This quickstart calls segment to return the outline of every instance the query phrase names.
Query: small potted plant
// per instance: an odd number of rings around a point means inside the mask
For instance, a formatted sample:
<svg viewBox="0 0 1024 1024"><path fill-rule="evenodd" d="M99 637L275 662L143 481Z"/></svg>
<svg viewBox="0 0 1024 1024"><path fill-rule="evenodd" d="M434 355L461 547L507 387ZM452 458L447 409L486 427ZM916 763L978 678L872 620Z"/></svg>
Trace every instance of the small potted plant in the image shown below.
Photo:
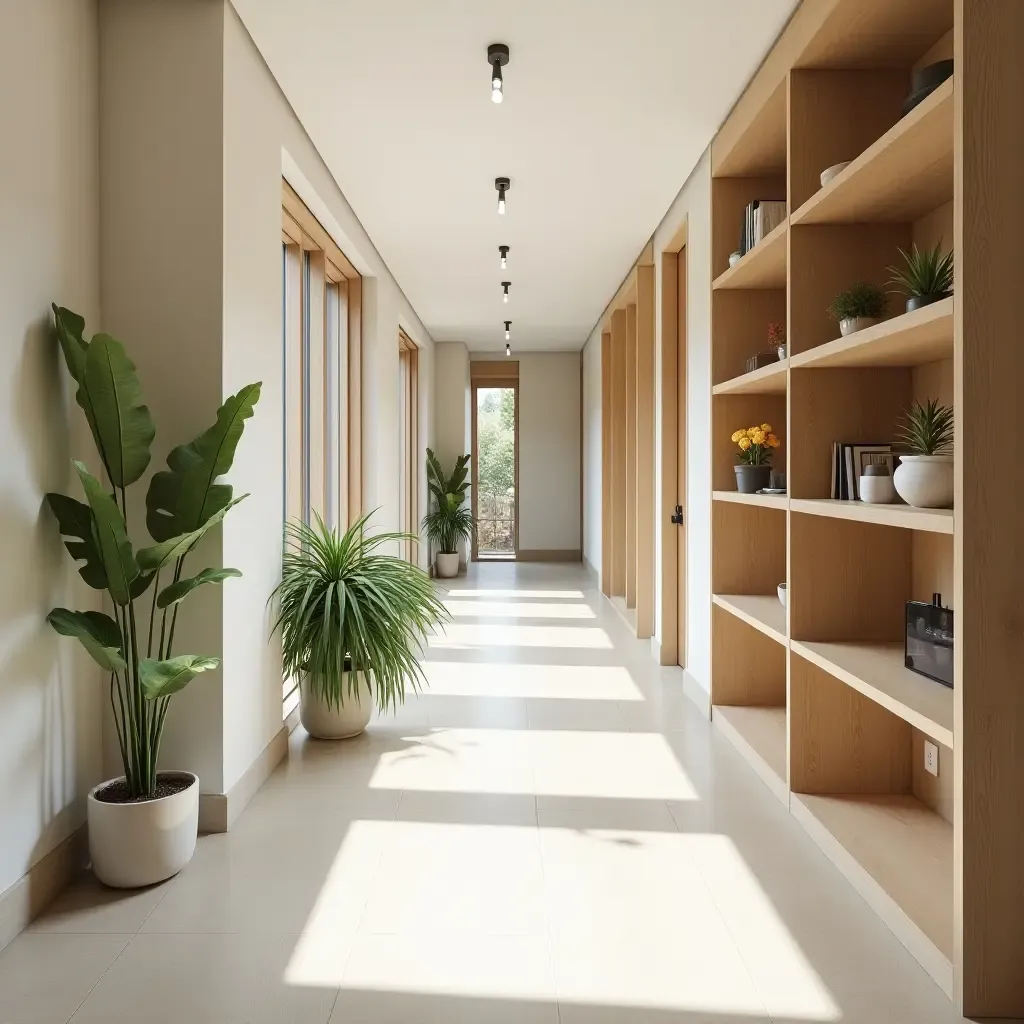
<svg viewBox="0 0 1024 1024"><path fill-rule="evenodd" d="M738 463L735 467L738 493L752 494L769 486L771 474L771 460L773 450L780 447L780 441L773 432L770 424L764 423L759 426L738 430L731 437L732 442L739 447Z"/></svg>
<svg viewBox="0 0 1024 1024"><path fill-rule="evenodd" d="M425 571L398 556L381 553L379 548L417 538L403 533L367 534L368 514L342 533L332 530L317 515L312 525L300 521L288 522L281 581L271 597L279 603L274 629L281 634L285 677L298 679L301 723L311 736L321 739L340 739L359 735L369 722L375 707L383 713L405 701L406 685L417 691L424 678L417 656L431 629L449 617Z"/></svg>
<svg viewBox="0 0 1024 1024"><path fill-rule="evenodd" d="M194 855L198 830L199 780L192 772L158 769L165 720L171 698L197 676L218 668L219 658L174 652L179 605L197 588L242 575L236 568L208 568L187 576L183 567L196 545L246 495L234 498L231 486L217 480L230 469L246 420L253 415L261 384L249 384L218 409L216 422L196 439L169 452L166 468L151 476L146 497L146 524L154 545L134 547L126 524L127 488L146 474L155 430L148 408L140 402L140 385L133 364L120 343L105 333L84 340L85 320L68 309L53 306L56 333L99 454L103 480L93 476L81 462L73 463L87 502L63 494L49 493L46 498L85 583L106 596L106 611L54 608L46 618L57 633L77 639L109 679L109 701L124 775L97 785L87 796L88 839L93 872L106 886L130 888L152 885L179 872Z"/></svg>
<svg viewBox="0 0 1024 1024"><path fill-rule="evenodd" d="M459 456L451 476L447 478L436 455L428 447L427 452L427 473L432 505L422 524L429 541L437 546L436 573L440 578L452 578L459 574L459 543L471 541L475 525L471 511L464 505L468 484L468 464L471 457L467 454Z"/></svg>
<svg viewBox="0 0 1024 1024"><path fill-rule="evenodd" d="M933 399L922 405L915 401L906 414L896 443L903 452L893 478L893 483L898 494L910 505L923 508L952 508L954 493L954 467L953 463L954 425L953 409Z"/></svg>
<svg viewBox="0 0 1024 1024"><path fill-rule="evenodd" d="M830 317L838 323L841 333L844 337L865 329L878 323L884 315L887 303L886 297L882 290L871 284L860 282L835 297L828 310Z"/></svg>
<svg viewBox="0 0 1024 1024"><path fill-rule="evenodd" d="M889 283L899 289L899 293L906 293L906 312L910 312L948 297L953 293L954 261L953 252L943 253L939 242L934 248L921 250L914 244L909 254L899 249L905 265L901 267L888 267L892 276Z"/></svg>
<svg viewBox="0 0 1024 1024"><path fill-rule="evenodd" d="M785 360L787 356L786 335L786 329L784 324L780 322L770 322L768 325L768 340L769 344L776 352L777 356L780 361Z"/></svg>

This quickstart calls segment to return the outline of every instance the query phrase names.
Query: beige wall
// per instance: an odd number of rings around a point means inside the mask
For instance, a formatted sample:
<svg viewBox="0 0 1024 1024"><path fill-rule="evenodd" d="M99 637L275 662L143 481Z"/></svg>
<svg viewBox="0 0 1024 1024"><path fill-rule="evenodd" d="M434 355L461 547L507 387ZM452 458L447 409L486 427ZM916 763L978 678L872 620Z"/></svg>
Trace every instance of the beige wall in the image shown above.
<svg viewBox="0 0 1024 1024"><path fill-rule="evenodd" d="M97 48L94 3L62 0L0 0L0 146L0 355L4 368L0 389L0 827L0 895L84 820L84 794L100 779L101 681L99 671L74 643L57 637L43 619L52 606L95 607L96 594L79 581L43 500L48 490L77 494L69 472L71 456L92 461L91 443L49 325L52 300L81 312L94 327L99 317L97 138ZM0 919L0 946L6 936Z"/></svg>
<svg viewBox="0 0 1024 1024"><path fill-rule="evenodd" d="M583 351L583 409L584 455L583 479L584 491L584 525L583 552L586 561L599 575L602 567L602 491L601 481L602 439L602 409L601 350L600 331L596 343L588 342Z"/></svg>

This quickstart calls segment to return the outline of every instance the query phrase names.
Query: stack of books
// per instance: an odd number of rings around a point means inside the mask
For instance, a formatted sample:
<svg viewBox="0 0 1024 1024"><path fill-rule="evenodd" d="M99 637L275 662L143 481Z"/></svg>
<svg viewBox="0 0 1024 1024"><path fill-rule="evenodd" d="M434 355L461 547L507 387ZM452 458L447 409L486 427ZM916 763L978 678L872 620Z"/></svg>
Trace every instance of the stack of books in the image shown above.
<svg viewBox="0 0 1024 1024"><path fill-rule="evenodd" d="M878 444L832 442L832 469L831 498L839 500L860 500L860 479L867 465L880 463L888 465L890 476L894 473L896 456L887 442Z"/></svg>
<svg viewBox="0 0 1024 1024"><path fill-rule="evenodd" d="M780 224L787 218L787 203L783 200L753 200L745 209L740 244L740 251L745 254L758 244Z"/></svg>

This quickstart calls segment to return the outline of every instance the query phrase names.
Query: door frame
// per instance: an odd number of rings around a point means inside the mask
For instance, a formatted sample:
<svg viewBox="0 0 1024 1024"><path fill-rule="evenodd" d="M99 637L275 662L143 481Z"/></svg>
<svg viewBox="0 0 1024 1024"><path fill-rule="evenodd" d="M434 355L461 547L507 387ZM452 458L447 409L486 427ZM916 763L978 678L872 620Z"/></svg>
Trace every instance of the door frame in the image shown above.
<svg viewBox="0 0 1024 1024"><path fill-rule="evenodd" d="M511 556L498 556L495 561L517 561L519 556L520 493L519 474L520 435L519 430L519 394L518 363L515 364L515 376L471 376L471 507L475 524L478 517L478 470L477 445L478 389L512 389L514 398L514 485L515 496L513 528L513 551ZM478 541L478 531L474 529L471 548L472 561L480 561Z"/></svg>

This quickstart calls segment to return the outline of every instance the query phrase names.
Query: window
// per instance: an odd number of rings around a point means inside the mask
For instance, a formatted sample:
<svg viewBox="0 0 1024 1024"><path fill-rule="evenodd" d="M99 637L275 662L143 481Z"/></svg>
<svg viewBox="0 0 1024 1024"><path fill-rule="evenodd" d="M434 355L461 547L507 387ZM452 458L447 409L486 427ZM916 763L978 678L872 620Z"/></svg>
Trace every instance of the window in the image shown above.
<svg viewBox="0 0 1024 1024"><path fill-rule="evenodd" d="M399 490L400 528L402 532L418 535L418 471L421 461L418 448L418 353L415 345L403 331L399 334L399 425L400 473ZM403 545L403 555L410 561L418 561L417 545L407 540Z"/></svg>

